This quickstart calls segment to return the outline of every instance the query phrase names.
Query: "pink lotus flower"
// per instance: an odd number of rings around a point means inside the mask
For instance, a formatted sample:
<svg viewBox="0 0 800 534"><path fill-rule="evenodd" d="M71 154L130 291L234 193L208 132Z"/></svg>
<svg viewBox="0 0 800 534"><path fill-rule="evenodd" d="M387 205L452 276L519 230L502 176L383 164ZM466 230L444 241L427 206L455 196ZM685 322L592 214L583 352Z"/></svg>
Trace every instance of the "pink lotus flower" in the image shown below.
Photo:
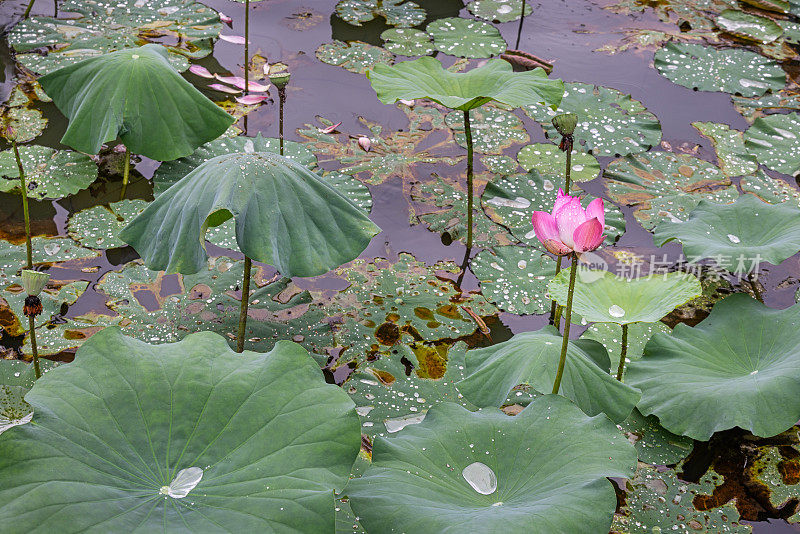
<svg viewBox="0 0 800 534"><path fill-rule="evenodd" d="M595 250L600 246L604 238L603 234L605 221L603 200L599 198L590 202L586 209L582 207L579 197L573 197L565 194L560 188L553 209L552 214L536 210L531 218L536 236L549 252L561 256L572 252L581 253Z"/></svg>
<svg viewBox="0 0 800 534"><path fill-rule="evenodd" d="M214 75L210 73L208 69L200 65L193 65L189 67L189 71L198 76L205 78L210 78L208 79L214 78Z"/></svg>

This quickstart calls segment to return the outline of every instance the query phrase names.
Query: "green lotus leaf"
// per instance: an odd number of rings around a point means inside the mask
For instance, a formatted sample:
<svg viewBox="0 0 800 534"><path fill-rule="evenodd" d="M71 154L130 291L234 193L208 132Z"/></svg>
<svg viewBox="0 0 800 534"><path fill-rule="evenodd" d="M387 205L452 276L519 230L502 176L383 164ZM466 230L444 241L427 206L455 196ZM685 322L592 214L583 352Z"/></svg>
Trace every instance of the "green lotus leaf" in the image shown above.
<svg viewBox="0 0 800 534"><path fill-rule="evenodd" d="M695 499L701 496L711 495L718 486L718 482L722 477L710 469L697 484L685 482L678 478L677 470L667 470L640 465L635 476L627 485L625 496L625 504L620 511L622 515L615 523L614 532L623 532L627 534L653 534L655 529L659 529L663 532L677 532L683 534L696 532L736 534L748 534L752 532L752 526L741 522L736 506L732 501L708 510L699 510L694 506Z"/></svg>
<svg viewBox="0 0 800 534"><path fill-rule="evenodd" d="M800 24L791 21L785 20L775 21L783 31L783 37L786 42L793 44L800 44Z"/></svg>
<svg viewBox="0 0 800 534"><path fill-rule="evenodd" d="M786 174L795 175L800 174L800 114L796 113L777 114L755 119L754 123L745 133L745 145L748 152L756 157L758 162L773 170Z"/></svg>
<svg viewBox="0 0 800 534"><path fill-rule="evenodd" d="M488 21L501 23L514 21L519 19L522 14L522 10L523 2L515 0L473 0L467 4L467 8L471 13L477 17ZM531 14L533 9L530 3L524 3L524 15L527 16Z"/></svg>
<svg viewBox="0 0 800 534"><path fill-rule="evenodd" d="M749 123L753 123L755 119L774 112L783 110L796 111L800 110L800 94L792 90L782 89L782 90L767 94L760 97L746 97L732 96L731 99L737 111L742 114Z"/></svg>
<svg viewBox="0 0 800 534"><path fill-rule="evenodd" d="M66 238L56 238L32 237L32 258L34 265L45 265L79 259L95 257L100 254L96 251L87 249L76 244L73 240ZM0 282L5 283L18 283L18 280L9 281L18 275L20 269L27 263L26 245L13 245L4 241L0 241Z"/></svg>
<svg viewBox="0 0 800 534"><path fill-rule="evenodd" d="M23 81L14 87L4 105L3 113L0 117L0 127L4 130L10 127L14 132L14 139L19 143L26 143L39 136L44 130L49 120L44 118L41 111L32 107L38 102L48 101L48 97L43 92L38 84L33 81Z"/></svg>
<svg viewBox="0 0 800 534"><path fill-rule="evenodd" d="M218 137L230 126L234 119L180 76L168 63L166 50L160 45L149 44L139 48L122 50L82 61L41 77L38 82L70 121L61 142L83 152L96 154L104 143L118 138L134 153L158 160L170 160L189 155L200 145Z"/></svg>
<svg viewBox="0 0 800 534"><path fill-rule="evenodd" d="M542 68L514 74L511 64L501 59L489 60L485 65L463 73L456 73L445 70L439 60L427 56L411 61L402 62L394 66L377 65L366 73L380 101L387 105L401 100L430 99L451 109L464 110L474 109L492 100L514 107L518 107L535 102L542 102L548 106L556 106L560 101L564 90L561 80L549 79Z"/></svg>
<svg viewBox="0 0 800 534"><path fill-rule="evenodd" d="M744 3L764 10L785 14L789 14L793 4L786 0L740 0Z"/></svg>
<svg viewBox="0 0 800 534"><path fill-rule="evenodd" d="M531 220L534 211L542 211L551 212L557 196L557 192L563 182L563 177L539 174L535 169L526 174L506 176L499 180L488 183L481 198L481 203L486 214L494 222L510 230L514 237L523 243L542 249L542 245L535 236ZM606 244L613 244L625 231L626 226L624 216L620 210L609 201L605 205ZM592 199L586 196L582 201L585 208Z"/></svg>
<svg viewBox="0 0 800 534"><path fill-rule="evenodd" d="M548 282L555 274L556 263L551 257L544 254L541 250L530 247L516 246L497 246L490 250L484 250L471 261L471 269L481 284L482 293L504 311L517 314L540 314L550 309L551 301L546 295Z"/></svg>
<svg viewBox="0 0 800 534"><path fill-rule="evenodd" d="M464 377L464 360L466 346L462 341L452 346L442 345L433 346L414 342L410 345L398 343L389 354L382 355L377 361L366 362L355 371L343 386L356 403L356 411L361 417L363 434L371 438L394 434L406 426L421 422L430 408L442 402L453 402L469 408L475 408L460 395L454 384ZM413 368L407 375L407 364Z"/></svg>
<svg viewBox="0 0 800 534"><path fill-rule="evenodd" d="M675 272L636 278L624 278L607 271L586 269L579 266L573 296L573 310L589 322L611 322L619 324L628 324L638 322L652 323L658 321L679 306L696 297L702 293L700 282L691 273ZM571 267L563 270L548 284L549 295L561 305L566 305L567 301Z"/></svg>
<svg viewBox="0 0 800 534"><path fill-rule="evenodd" d="M633 206L636 219L647 229L651 229L663 221L684 221L702 199L723 203L733 202L740 195L729 179L714 165L686 154L676 154L665 152L651 152L646 154L633 155L613 161L604 170L609 197L620 205Z"/></svg>
<svg viewBox="0 0 800 534"><path fill-rule="evenodd" d="M790 202L794 204L800 205L800 191L793 185L785 180L769 176L763 170L759 169L755 175L745 176L741 177L739 181L740 186L743 191L754 195L763 201L772 204L777 204L785 202Z"/></svg>
<svg viewBox="0 0 800 534"><path fill-rule="evenodd" d="M149 41L174 43L167 46L168 60L177 70L184 71L190 66L187 58L199 59L211 53L211 40L217 38L222 27L218 13L210 7L192 0L67 0L59 5L59 11L71 13L70 19L36 16L23 20L9 32L9 42L17 53L16 59L33 72L47 74L82 60L127 48L135 48ZM37 53L41 48L47 48L47 54Z"/></svg>
<svg viewBox="0 0 800 534"><path fill-rule="evenodd" d="M771 43L783 35L783 28L776 22L769 18L751 14L740 10L725 10L716 18L716 25L722 30L733 35L744 39L761 43Z"/></svg>
<svg viewBox="0 0 800 534"><path fill-rule="evenodd" d="M494 408L473 412L451 403L443 403L431 408L422 424L409 426L394 437L376 439L372 463L361 478L351 479L345 491L356 514L369 533L410 532L417 534L435 534L449 532L497 532L508 529L523 532L608 532L616 505L615 491L606 477L632 477L636 461L635 450L605 417L588 417L566 399L551 394L536 399L518 415L511 417Z"/></svg>
<svg viewBox="0 0 800 534"><path fill-rule="evenodd" d="M757 442L756 459L748 467L746 474L752 476L757 482L765 485L769 490L769 503L779 509L791 509L790 499L796 499L800 488L800 483L795 474L799 465L800 451L798 449L797 426L771 440L765 442ZM800 522L800 514L795 507L795 513L785 520L792 525Z"/></svg>
<svg viewBox="0 0 800 534"><path fill-rule="evenodd" d="M786 85L786 74L777 62L745 49L719 49L698 44L669 42L655 54L654 64L658 72L673 82L688 88L702 91L723 92L749 97L760 96L769 91L778 91Z"/></svg>
<svg viewBox="0 0 800 534"><path fill-rule="evenodd" d="M95 206L75 213L70 216L67 227L69 236L84 247L103 250L126 246L125 242L120 239L117 234L137 215L147 206L147 202L139 199L133 200L126 199L106 206Z"/></svg>
<svg viewBox="0 0 800 534"><path fill-rule="evenodd" d="M368 218L365 213L319 176L294 162L278 155L267 152L229 153L208 160L163 193L120 233L120 238L134 247L150 269L189 274L196 273L205 267L207 259L203 238L208 227L218 226L232 217L237 221L236 233L239 249L251 259L273 265L285 276L314 276L322 274L357 257L380 230Z"/></svg>
<svg viewBox="0 0 800 534"><path fill-rule="evenodd" d="M430 231L441 234L443 243L450 244L457 241L464 242L467 234L467 229L464 215L467 209L467 195L462 186L439 179L435 181L415 184L410 191L410 195L415 213L411 219L411 224L427 224ZM516 244L519 240L510 234L508 230L491 220L478 207L477 193L474 200L473 237L473 244L486 244L491 246Z"/></svg>
<svg viewBox="0 0 800 534"><path fill-rule="evenodd" d="M10 360L0 359L0 434L13 427L30 423L33 416L33 409L23 398L33 385L36 379L33 365L19 360ZM42 358L39 363L42 375L57 366L62 362L56 362Z"/></svg>
<svg viewBox="0 0 800 534"><path fill-rule="evenodd" d="M704 258L722 257L732 259L742 258L753 259L759 257L764 261L777 265L800 251L800 211L795 204L767 204L752 195L743 195L734 204L722 205L702 201L686 221L677 223L664 222L655 229L655 242L658 247L672 240L681 241L685 255L694 261Z"/></svg>
<svg viewBox="0 0 800 534"><path fill-rule="evenodd" d="M660 465L670 465L675 464L689 455L692 451L694 444L693 440L684 436L678 436L664 429L659 423L655 416L644 417L635 407L629 417L617 425L633 444L637 451L639 460L646 463Z"/></svg>
<svg viewBox="0 0 800 534"><path fill-rule="evenodd" d="M800 418L800 382L797 378L800 367L800 343L796 327L800 314L799 304L784 310L771 309L740 292L716 303L709 317L693 328L682 324L677 325L671 336L657 334L647 343L642 359L631 362L627 372L627 383L642 389L642 399L638 406L643 414L657 416L664 427L674 433L705 441L715 432L737 427L747 430L758 436L769 437L788 429Z"/></svg>
<svg viewBox="0 0 800 534"><path fill-rule="evenodd" d="M753 174L758 170L758 163L755 156L747 153L744 142L743 132L733 129L726 124L707 122L693 122L692 126L703 135L711 140L715 149L719 166L725 175L729 177Z"/></svg>
<svg viewBox="0 0 800 534"><path fill-rule="evenodd" d="M514 113L487 105L469 111L474 150L481 153L491 153L500 154L507 148L515 144L528 142L530 138L521 120ZM467 148L464 123L463 111L454 111L446 115L445 120L448 127L453 131L456 142L462 147Z"/></svg>
<svg viewBox="0 0 800 534"><path fill-rule="evenodd" d="M559 333L553 326L548 326L539 331L516 334L510 340L488 347L468 351L466 358L466 378L455 385L470 402L478 406L500 406L514 387L520 384L528 384L538 391L552 391L563 340ZM592 340L577 340L569 342L567 358L560 394L575 402L589 416L604 412L612 421L619 422L627 418L640 398L640 391L618 381L609 374L610 362L608 354L602 345Z"/></svg>
<svg viewBox="0 0 800 534"><path fill-rule="evenodd" d="M421 56L431 54L434 50L432 39L428 34L422 31L408 28L391 28L381 33L380 38L385 41L384 48L390 52L395 54L409 56Z"/></svg>
<svg viewBox="0 0 800 534"><path fill-rule="evenodd" d="M630 323L628 330L626 361L637 359L641 358L645 345L654 334L660 332L667 333L672 332L670 328L662 322L644 323ZM592 339L601 343L606 349L610 355L619 355L621 351L622 326L615 322L597 322L588 327L581 338ZM610 371L616 372L618 362L614 362Z"/></svg>
<svg viewBox="0 0 800 534"><path fill-rule="evenodd" d="M106 306L119 316L110 317L92 312L74 318L75 322L89 328L107 324L120 324L126 335L152 343L176 342L192 332L210 330L226 336L230 343L234 346L240 311L240 288L243 272L243 261L219 256L210 259L206 268L197 274L165 276L163 272L151 271L138 262L129 263L120 272L108 272L97 282L97 292L107 297ZM291 339L301 344L310 351L320 352L333 341L330 327L322 322L325 315L311 305L312 298L308 291L301 291L287 277L272 281L263 268L253 268L246 335L246 339L260 349L270 349L278 339Z"/></svg>
<svg viewBox="0 0 800 534"><path fill-rule="evenodd" d="M76 193L92 184L98 178L98 168L89 156L68 150L59 151L49 147L34 145L17 147L25 174L27 196L33 199L59 199ZM19 170L13 150L0 151L0 192L19 191Z"/></svg>
<svg viewBox="0 0 800 534"><path fill-rule="evenodd" d="M337 40L333 42L320 45L315 52L317 59L328 64L341 67L351 72L362 74L380 64L390 64L393 60L393 54L385 49L359 41L344 42Z"/></svg>
<svg viewBox="0 0 800 534"><path fill-rule="evenodd" d="M578 117L578 124L574 133L575 141L596 156L606 156L625 155L646 151L650 148L659 144L661 140L661 127L658 119L639 102L628 95L611 88L580 83L565 83L563 99L555 110L528 101L523 108L526 113L542 125L548 138L558 141L562 138L552 123L552 119L555 115L563 113L575 113Z"/></svg>
<svg viewBox="0 0 800 534"><path fill-rule="evenodd" d="M424 22L426 18L426 11L415 2L403 0L340 0L335 7L336 14L343 20L355 26L361 26L363 22L369 22L377 16L384 17L387 25L405 28L416 26Z"/></svg>
<svg viewBox="0 0 800 534"><path fill-rule="evenodd" d="M427 33L432 37L435 48L443 53L466 58L487 58L499 55L506 51L507 46L505 41L497 28L487 23L470 19L455 17L436 19L426 27Z"/></svg>
<svg viewBox="0 0 800 534"><path fill-rule="evenodd" d="M519 164L515 159L509 156L501 155L484 155L480 160L483 165L492 173L505 175L512 174L518 171Z"/></svg>
<svg viewBox="0 0 800 534"><path fill-rule="evenodd" d="M199 166L212 158L226 154L236 153L269 152L279 154L279 139L275 138L264 137L259 133L254 137L238 136L213 140L199 147L190 155L173 161L165 162L158 168L153 176L154 195L158 196ZM312 169L317 166L317 157L301 143L290 141L285 141L284 150L284 157L294 162Z"/></svg>
<svg viewBox="0 0 800 534"><path fill-rule="evenodd" d="M556 145L547 143L538 143L523 147L517 154L518 163L527 171L534 169L541 174L552 176L564 175L566 164L566 153L561 151ZM571 180L575 182L589 181L597 177L600 173L600 165L594 156L573 149L571 155Z"/></svg>
<svg viewBox="0 0 800 534"><path fill-rule="evenodd" d="M252 531L332 532L334 525L333 490L343 486L359 447L359 424L352 402L340 388L325 383L316 363L302 347L284 340L269 353L234 353L222 337L208 332L192 334L179 343L154 346L123 336L117 328L109 328L94 335L78 352L75 361L46 373L25 397L34 409L34 424L16 427L0 436L0 518L17 533L56 528L66 532L107 531L189 532Z"/></svg>

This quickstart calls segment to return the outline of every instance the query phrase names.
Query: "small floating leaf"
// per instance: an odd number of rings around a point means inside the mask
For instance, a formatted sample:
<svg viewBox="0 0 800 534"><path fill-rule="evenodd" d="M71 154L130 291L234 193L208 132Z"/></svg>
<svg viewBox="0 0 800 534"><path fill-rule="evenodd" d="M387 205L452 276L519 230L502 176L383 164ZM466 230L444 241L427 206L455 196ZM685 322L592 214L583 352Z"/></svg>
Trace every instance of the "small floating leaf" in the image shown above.
<svg viewBox="0 0 800 534"><path fill-rule="evenodd" d="M452 17L435 20L427 26L426 31L433 38L435 48L444 53L459 57L474 58L487 58L499 55L506 51L506 43L498 29L487 23L469 19Z"/></svg>
<svg viewBox="0 0 800 534"><path fill-rule="evenodd" d="M777 114L755 119L754 124L744 133L746 150L758 159L758 162L773 170L786 174L795 175L800 174L800 114L795 113Z"/></svg>

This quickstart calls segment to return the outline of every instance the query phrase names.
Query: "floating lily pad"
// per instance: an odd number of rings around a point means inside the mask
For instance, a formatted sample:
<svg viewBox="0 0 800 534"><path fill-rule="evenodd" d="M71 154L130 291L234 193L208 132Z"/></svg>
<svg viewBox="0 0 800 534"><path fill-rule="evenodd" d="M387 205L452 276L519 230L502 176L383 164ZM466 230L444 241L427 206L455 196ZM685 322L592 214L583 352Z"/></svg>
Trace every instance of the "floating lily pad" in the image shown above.
<svg viewBox="0 0 800 534"><path fill-rule="evenodd" d="M749 465L746 473L752 476L757 481L767 486L769 490L769 502L777 508L785 510L792 508L783 508L787 505L791 507L790 499L797 500L800 495L800 480L797 475L800 456L797 443L797 427L793 428L775 439L775 443L768 443L760 446L756 460ZM787 522L793 524L800 522L800 513L796 512L790 517L786 518Z"/></svg>
<svg viewBox="0 0 800 534"><path fill-rule="evenodd" d="M620 531L629 534L653 534L655 527L662 532L673 532L681 534L692 534L698 532L737 534L747 534L752 532L752 526L739 522L739 514L734 503L730 502L718 507L705 511L698 510L693 506L694 497L711 494L722 478L711 470L705 474L697 484L689 484L678 479L676 471L657 469L640 464L636 475L627 485L625 504L622 510L624 529Z"/></svg>
<svg viewBox="0 0 800 534"><path fill-rule="evenodd" d="M456 340L473 335L481 327L464 308L468 308L479 317L496 315L499 311L480 294L460 294L449 280L442 279L447 275L454 278L461 271L460 267L451 262L437 264L431 267L403 252L394 264L380 258L370 261L358 259L336 272L349 282L350 286L335 298L333 308L328 308L329 314L341 314L345 320L335 333L336 344L345 348L339 362L356 360L361 361L379 354L388 354L399 343L425 343L428 347L444 343L451 344Z"/></svg>
<svg viewBox="0 0 800 534"><path fill-rule="evenodd" d="M452 17L435 20L427 26L426 31L433 39L435 47L440 51L454 56L472 58L487 58L501 54L506 51L506 44L498 29L487 23L469 19Z"/></svg>
<svg viewBox="0 0 800 534"><path fill-rule="evenodd" d="M500 154L507 148L515 144L528 142L530 138L521 121L514 113L491 106L484 106L470 110L470 122L474 148L475 152ZM446 115L445 120L447 125L454 133L456 142L462 147L467 148L465 132L463 111L453 111Z"/></svg>
<svg viewBox="0 0 800 534"><path fill-rule="evenodd" d="M518 170L519 164L514 158L503 155L484 155L480 160L483 165L492 173L505 175L514 173Z"/></svg>
<svg viewBox="0 0 800 534"><path fill-rule="evenodd" d="M98 256L99 252L78 246L73 240L66 238L58 238L32 237L32 258L34 265L49 265L55 263ZM27 262L26 245L13 245L4 241L0 241L0 283L18 283L16 277Z"/></svg>
<svg viewBox="0 0 800 534"><path fill-rule="evenodd" d="M564 175L566 164L566 153L561 151L556 145L545 143L538 143L523 147L517 154L518 163L527 171L534 169L541 174L551 177ZM573 149L571 155L571 180L577 182L592 180L600 174L600 165L594 156Z"/></svg>
<svg viewBox="0 0 800 534"><path fill-rule="evenodd" d="M316 51L316 57L321 61L330 65L339 66L351 72L362 74L380 64L391 64L394 57L392 53L382 48L359 41L344 42L337 40L331 43L321 44Z"/></svg>
<svg viewBox="0 0 800 534"><path fill-rule="evenodd" d="M416 26L425 21L427 15L425 10L413 1L399 0L340 0L335 7L336 14L343 20L352 25L360 26L365 22L369 22L379 15L385 19L387 25L405 28Z"/></svg>
<svg viewBox="0 0 800 534"><path fill-rule="evenodd" d="M688 24L692 30L709 30L715 28L713 15L727 9L740 7L737 0L662 0L655 4L642 2L638 0L618 0L606 8L617 13L626 14L634 12L643 12L652 9L662 22L678 24Z"/></svg>
<svg viewBox="0 0 800 534"><path fill-rule="evenodd" d="M669 42L655 54L655 66L659 73L678 84L691 89L706 91L719 91L749 97L762 95L769 91L776 91L782 89L786 83L786 74L777 62L745 49L720 49L696 44Z"/></svg>
<svg viewBox="0 0 800 534"><path fill-rule="evenodd" d="M463 188L440 179L435 181L417 184L411 189L411 199L420 206L414 206L415 213L410 220L412 224L426 223L431 232L442 234L443 242L448 243L465 240L467 233L465 216L467 209L467 195ZM484 212L478 208L478 197L474 198L473 231L473 243L481 245L508 245L518 243L518 239L511 235L507 229L488 218Z"/></svg>
<svg viewBox="0 0 800 534"><path fill-rule="evenodd" d="M175 160L162 163L153 176L154 190L154 195L158 196L203 163L217 156L239 152L249 153L254 152L264 152L279 153L279 140L275 138L264 137L259 133L254 137L237 136L233 137L216 139L201 146L191 155ZM284 156L288 159L309 168L314 168L318 165L316 158L303 144L291 141L285 141L284 148Z"/></svg>
<svg viewBox="0 0 800 534"><path fill-rule="evenodd" d="M549 310L551 301L547 296L547 283L555 274L555 262L551 257L544 254L538 249L520 246L499 246L489 250L484 250L471 261L471 269L480 282L482 293L504 311L517 314L539 314Z"/></svg>
<svg viewBox="0 0 800 534"><path fill-rule="evenodd" d="M409 121L408 128L401 130L387 129L382 125L359 117L360 123L370 132L371 148L367 153L358 144L357 139L323 133L316 127L309 125L297 132L308 140L307 147L317 155L322 163L335 161L342 173L358 176L364 182L375 185L382 183L392 177L399 176L405 188L415 180L415 164L442 164L455 165L463 156L452 156L455 146L451 132L446 128L442 113L433 107L415 106L411 107L401 106ZM446 133L443 137L442 130Z"/></svg>
<svg viewBox="0 0 800 534"><path fill-rule="evenodd" d="M794 44L800 44L800 24L791 21L785 20L778 20L777 23L783 31L783 37L785 41Z"/></svg>
<svg viewBox="0 0 800 534"><path fill-rule="evenodd" d="M514 21L519 19L522 14L522 2L517 0L473 0L467 4L467 8L471 13L477 17L488 21L501 23ZM524 3L524 15L527 16L531 14L533 9L530 3Z"/></svg>
<svg viewBox="0 0 800 534"><path fill-rule="evenodd" d="M645 417L635 407L630 416L617 427L633 442L641 462L658 465L670 465L675 464L683 459L691 453L694 445L693 439L673 434L663 428L656 417L652 416Z"/></svg>
<svg viewBox="0 0 800 534"><path fill-rule="evenodd" d="M646 342L657 332L668 333L672 330L662 322L653 322L651 323L634 323L629 325L628 332L626 357L628 361L641 358ZM614 322L599 322L590 325L581 337L598 341L605 347L610 355L620 355L621 349L622 326ZM613 362L611 371L616 371L617 362Z"/></svg>
<svg viewBox="0 0 800 534"><path fill-rule="evenodd" d="M519 384L528 384L537 391L551 391L553 386L561 351L562 337L554 327L548 326L539 331L516 334L510 340L488 347L468 351L466 358L466 378L456 385L467 400L478 406L500 406L513 388ZM592 340L582 340L570 341L560 394L575 402L589 416L604 412L612 421L619 422L625 420L640 398L640 391L617 380L609 374L610 362L608 354L602 345Z"/></svg>
<svg viewBox="0 0 800 534"><path fill-rule="evenodd" d="M760 169L754 176L743 176L740 180L740 187L744 192L753 194L765 202L772 204L776 204L786 202L791 202L800 206L800 190L786 181L771 177Z"/></svg>
<svg viewBox="0 0 800 534"><path fill-rule="evenodd" d="M472 412L452 403L443 403L431 408L422 424L409 426L393 438L376 438L372 464L361 477L350 481L345 491L355 512L368 531L377 534L393 532L412 532L422 534L463 531L494 532L499 528L529 532L532 524L543 532L608 532L616 504L614 489L605 477L631 477L636 463L635 451L606 418L588 418L568 400L550 394L537 399L517 416L510 417L495 408ZM580 462L563 452L566 448L580 455Z"/></svg>
<svg viewBox="0 0 800 534"><path fill-rule="evenodd" d="M709 317L693 328L680 324L675 327L671 336L656 334L647 344L642 359L631 362L627 374L628 383L642 389L642 399L638 406L643 415L657 415L664 427L674 433L705 441L715 432L739 426L758 436L767 437L775 435L793 426L800 417L800 382L797 378L800 367L800 343L795 326L800 318L800 304L784 310L770 309L746 295L740 293L729 296L716 304ZM706 408L711 405L715 406L714 411Z"/></svg>
<svg viewBox="0 0 800 534"><path fill-rule="evenodd" d="M483 209L492 221L510 230L514 237L522 242L541 249L541 245L534 233L531 219L534 211L542 211L551 212L556 198L560 180L552 176L544 176L533 170L526 174L507 176L497 181L488 183L481 198ZM613 244L625 231L625 221L620 209L606 201L605 206L606 244ZM584 208L591 199L587 197L582 200Z"/></svg>
<svg viewBox="0 0 800 534"><path fill-rule="evenodd" d="M243 260L235 261L225 257L216 257L209 260L207 269L193 275L166 275L162 272L151 271L137 262L131 263L119 272L110 272L101 278L97 286L98 291L108 297L107 306L121 317L102 321L94 314L76 318L89 326L98 322L107 323L111 320L121 325L125 334L152 343L176 342L192 332L211 330L222 334L234 346L240 308L240 287L243 271ZM312 298L307 291L301 291L286 278L273 281L266 279L264 271L258 267L253 273L246 339L260 348L270 348L279 339L293 339L316 352L333 342L330 328L322 323L323 315L310 306Z"/></svg>
<svg viewBox="0 0 800 534"><path fill-rule="evenodd" d="M789 90L784 89L779 91L759 97L748 98L736 96L732 96L731 99L738 112L742 114L747 121L751 123L757 118L770 113L784 111L782 110L796 111L800 110L800 94Z"/></svg>
<svg viewBox="0 0 800 534"><path fill-rule="evenodd" d="M564 83L564 96L556 111L538 103L522 107L526 113L542 125L548 137L557 141L561 138L551 121L556 114L573 113L578 116L578 123L574 133L575 141L596 156L610 156L631 154L645 151L661 142L661 127L658 119L639 102L628 95L611 88L580 83Z"/></svg>
<svg viewBox="0 0 800 534"><path fill-rule="evenodd" d="M716 24L721 30L740 38L761 43L770 43L782 36L783 30L781 26L770 18L755 15L739 10L725 10L716 18Z"/></svg>
<svg viewBox="0 0 800 534"><path fill-rule="evenodd" d="M14 139L19 143L26 143L37 137L42 133L48 122L39 110L32 107L37 101L46 101L50 99L44 94L37 82L24 82L14 87L8 100L2 107L3 111L0 115L0 126L4 130L10 127L14 133Z"/></svg>
<svg viewBox="0 0 800 534"><path fill-rule="evenodd" d="M141 212L148 203L143 200L130 200L126 199L106 206L94 206L71 215L68 224L68 230L70 237L83 246L96 249L108 249L127 246L117 235L133 218Z"/></svg>
<svg viewBox="0 0 800 534"><path fill-rule="evenodd" d="M464 377L464 357L467 347L462 341L452 346L444 345L428 345L421 343L399 344L388 354L381 356L377 361L364 363L349 379L343 387L353 398L362 421L362 433L371 437L390 435L409 425L421 422L430 408L442 402L453 402L474 409L459 393L453 384Z"/></svg>
<svg viewBox="0 0 800 534"><path fill-rule="evenodd" d="M796 175L800 174L800 114L796 113L785 114L777 114L755 119L753 124L745 133L745 145L748 152L756 157L760 163L773 170L786 174Z"/></svg>
<svg viewBox="0 0 800 534"><path fill-rule="evenodd" d="M63 198L86 188L97 179L98 171L96 164L87 155L67 150L58 151L49 147L32 145L18 147L25 175L27 195L35 200ZM0 192L20 190L19 171L13 150L0 151Z"/></svg>
<svg viewBox="0 0 800 534"><path fill-rule="evenodd" d="M384 43L384 48L390 52L400 55L411 56L417 56L428 55L434 51L432 39L428 34L422 31L408 28L394 28L383 31L380 36Z"/></svg>
<svg viewBox="0 0 800 534"><path fill-rule="evenodd" d="M733 129L726 124L707 122L693 122L692 126L703 135L711 140L715 149L719 166L725 175L730 177L739 176L755 173L758 169L758 164L755 157L747 153L744 142L743 132Z"/></svg>
<svg viewBox="0 0 800 534"><path fill-rule="evenodd" d="M790 13L793 4L786 0L741 0L743 3L768 11L785 14Z"/></svg>
<svg viewBox="0 0 800 534"><path fill-rule="evenodd" d="M743 195L734 204L722 205L701 201L687 221L678 223L664 222L655 229L655 242L657 247L674 240L682 242L684 254L692 258L744 258L755 260L755 258L777 265L800 251L800 211L795 204L767 204L752 195Z"/></svg>
<svg viewBox="0 0 800 534"><path fill-rule="evenodd" d="M573 297L573 310L589 322L610 322L620 324L628 324L638 322L652 323L658 321L679 306L700 295L702 291L700 283L693 275L681 272L675 272L631 279L620 277L608 271L585 269L579 267ZM567 300L571 267L561 271L548 285L549 295L561 305L566 305Z"/></svg>
<svg viewBox="0 0 800 534"><path fill-rule="evenodd" d="M34 366L19 360L0 360L0 434L13 427L29 423L33 415L33 409L23 398L31 388L36 380ZM57 366L61 363L42 358L39 363L42 375Z"/></svg>
<svg viewBox="0 0 800 534"><path fill-rule="evenodd" d="M221 336L207 332L195 334L176 344L153 346L124 336L114 327L95 334L79 351L75 361L51 371L38 381L26 398L34 408L36 424L16 427L0 436L0 519L25 531L46 529L56 521L65 526L63 514L54 519L52 508L39 506L34 495L72 510L67 529L86 532L99 524L110 531L176 531L210 532L223 528L238 531L288 529L298 532L333 532L334 525L333 490L343 487L359 447L359 423L351 400L335 385L326 384L315 361L301 346L283 340L268 354L233 352ZM52 465L59 465L60 478L54 483Z"/></svg>
<svg viewBox="0 0 800 534"><path fill-rule="evenodd" d="M651 229L663 221L684 221L702 199L723 203L733 202L739 195L729 179L714 165L689 155L664 152L651 152L646 154L634 155L612 161L604 171L610 198L619 204L633 206L636 219L647 229Z"/></svg>
<svg viewBox="0 0 800 534"><path fill-rule="evenodd" d="M125 48L136 48L147 42L157 42L168 47L170 63L179 70L186 70L189 65L187 57L195 59L204 57L211 52L211 40L219 35L222 25L217 12L201 3L190 0L69 0L59 5L59 11L77 14L76 18L65 19L37 16L21 21L8 34L9 42L17 53L16 59L30 70L40 74L46 74L82 60ZM48 53L40 54L35 50L48 47Z"/></svg>

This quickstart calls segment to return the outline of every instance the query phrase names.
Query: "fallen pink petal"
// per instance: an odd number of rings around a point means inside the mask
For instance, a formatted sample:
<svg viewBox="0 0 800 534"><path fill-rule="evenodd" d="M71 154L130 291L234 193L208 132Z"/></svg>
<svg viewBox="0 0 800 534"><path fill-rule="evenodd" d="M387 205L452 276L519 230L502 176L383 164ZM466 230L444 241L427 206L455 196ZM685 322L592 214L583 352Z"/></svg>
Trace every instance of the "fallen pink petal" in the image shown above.
<svg viewBox="0 0 800 534"><path fill-rule="evenodd" d="M193 65L189 67L189 71L194 74L201 77L206 78L210 78L208 79L214 78L214 75L206 68L200 65Z"/></svg>
<svg viewBox="0 0 800 534"><path fill-rule="evenodd" d="M371 140L367 137L363 136L358 138L358 144L364 151L369 152L371 147Z"/></svg>
<svg viewBox="0 0 800 534"><path fill-rule="evenodd" d="M210 84L208 87L215 90L226 93L233 94L238 94L242 92L237 89L221 84Z"/></svg>
<svg viewBox="0 0 800 534"><path fill-rule="evenodd" d="M220 21L226 24L230 25L233 21L232 17L229 16L224 14L225 13L220 12L219 15Z"/></svg>
<svg viewBox="0 0 800 534"><path fill-rule="evenodd" d="M243 36L233 35L224 35L220 34L219 38L224 41L234 44L241 45L245 44L246 40Z"/></svg>
<svg viewBox="0 0 800 534"><path fill-rule="evenodd" d="M236 101L242 104L248 105L252 105L260 103L267 99L269 97L266 95L244 95L246 96L236 97Z"/></svg>
<svg viewBox="0 0 800 534"><path fill-rule="evenodd" d="M321 133L323 133L328 134L333 132L343 123L341 122L334 124L325 128L321 128L317 130Z"/></svg>

